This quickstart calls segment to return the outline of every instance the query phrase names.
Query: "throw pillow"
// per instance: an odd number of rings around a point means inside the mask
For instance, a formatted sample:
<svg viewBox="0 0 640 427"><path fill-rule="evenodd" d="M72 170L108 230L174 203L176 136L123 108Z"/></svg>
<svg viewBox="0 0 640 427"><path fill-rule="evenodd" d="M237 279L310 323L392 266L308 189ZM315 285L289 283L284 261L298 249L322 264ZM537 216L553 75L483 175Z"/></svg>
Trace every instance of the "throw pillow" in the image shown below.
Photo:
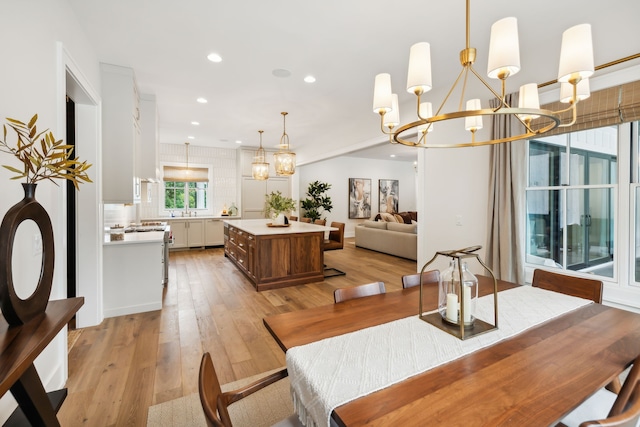
<svg viewBox="0 0 640 427"><path fill-rule="evenodd" d="M396 213L397 214L393 214L396 220L396 222L400 223L404 223L404 219L401 215Z"/></svg>
<svg viewBox="0 0 640 427"><path fill-rule="evenodd" d="M389 213L380 213L382 220L386 222L397 222L397 221L394 215Z"/></svg>
<svg viewBox="0 0 640 427"><path fill-rule="evenodd" d="M401 212L397 215L400 215L402 218L404 223L407 224L411 224L411 214L407 212Z"/></svg>

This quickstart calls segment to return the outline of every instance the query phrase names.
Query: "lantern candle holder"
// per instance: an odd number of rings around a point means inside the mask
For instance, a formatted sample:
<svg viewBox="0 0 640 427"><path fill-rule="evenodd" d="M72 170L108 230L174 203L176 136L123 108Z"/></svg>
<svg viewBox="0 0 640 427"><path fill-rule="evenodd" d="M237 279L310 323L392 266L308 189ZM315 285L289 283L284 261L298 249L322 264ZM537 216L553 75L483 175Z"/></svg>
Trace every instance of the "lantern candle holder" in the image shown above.
<svg viewBox="0 0 640 427"><path fill-rule="evenodd" d="M476 253L482 246L474 246L458 250L442 251L436 252L433 258L424 265L421 270L419 317L428 323L463 340L498 328L498 314L497 281L493 272L488 268ZM491 324L476 317L476 307L478 296L478 279L469 270L465 260L469 258L475 258L489 273L493 280L494 312L494 324ZM438 297L438 309L434 312L425 312L423 308L423 290L422 273L435 261L438 256L445 256L451 259L449 268L440 274Z"/></svg>

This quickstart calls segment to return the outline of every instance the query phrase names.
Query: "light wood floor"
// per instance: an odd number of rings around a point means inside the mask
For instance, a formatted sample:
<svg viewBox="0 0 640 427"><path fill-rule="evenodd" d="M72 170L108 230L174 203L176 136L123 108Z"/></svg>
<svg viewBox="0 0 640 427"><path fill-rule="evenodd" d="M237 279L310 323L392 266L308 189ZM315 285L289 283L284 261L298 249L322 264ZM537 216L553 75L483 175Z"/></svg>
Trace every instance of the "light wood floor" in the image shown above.
<svg viewBox="0 0 640 427"><path fill-rule="evenodd" d="M333 303L333 291L337 288L383 280L388 291L401 289L401 275L416 273L416 262L354 247L353 239L347 239L344 250L325 252L325 264L345 271L348 275L328 278L323 282L257 293L246 277L224 257L222 248L171 252L169 284L164 291L163 310L107 319L99 326L84 329L69 352L69 378L67 384L69 394L58 415L62 426L145 426L149 406L197 392L197 375L202 352L210 351L222 384L283 366L285 356L261 322L265 316Z"/></svg>

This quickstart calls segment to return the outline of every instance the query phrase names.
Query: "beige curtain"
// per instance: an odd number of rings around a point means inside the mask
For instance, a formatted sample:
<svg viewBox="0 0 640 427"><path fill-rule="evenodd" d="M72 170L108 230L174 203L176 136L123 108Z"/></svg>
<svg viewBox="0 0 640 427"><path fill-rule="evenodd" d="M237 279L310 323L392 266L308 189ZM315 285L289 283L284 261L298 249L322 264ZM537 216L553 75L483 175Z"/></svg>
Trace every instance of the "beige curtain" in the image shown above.
<svg viewBox="0 0 640 427"><path fill-rule="evenodd" d="M524 140L507 143L492 145L490 173L486 254L486 262L498 279L524 284L524 249L525 231L524 227L525 221L526 151L526 144ZM518 129L523 126L516 118L506 115L495 115L493 125L493 138L501 138L511 135L515 132L522 133L525 129ZM512 106L518 106L518 94L511 94L506 97L507 103ZM498 108L499 100L493 99L490 104L492 108Z"/></svg>

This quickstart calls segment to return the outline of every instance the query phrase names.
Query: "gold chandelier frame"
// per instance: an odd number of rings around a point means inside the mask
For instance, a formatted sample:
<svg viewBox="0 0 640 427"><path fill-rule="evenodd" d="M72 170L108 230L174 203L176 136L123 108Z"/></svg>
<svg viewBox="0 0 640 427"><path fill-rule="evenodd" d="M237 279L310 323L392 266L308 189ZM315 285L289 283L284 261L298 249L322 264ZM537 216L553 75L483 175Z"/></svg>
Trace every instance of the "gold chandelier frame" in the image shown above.
<svg viewBox="0 0 640 427"><path fill-rule="evenodd" d="M394 144L398 143L413 147L436 148L452 148L490 145L526 139L549 132L557 127L568 127L575 123L577 116L577 103L581 100L577 95L577 85L582 79L578 73L573 73L567 82L572 85L573 95L568 108L557 111L553 111L537 108L521 108L511 107L506 100L506 79L510 76L510 71L502 71L496 76L501 82L501 93L499 94L487 83L473 67L476 57L476 49L470 46L470 0L466 0L466 47L460 53L460 61L462 68L449 91L433 116L429 117L423 117L420 112L421 98L424 92L420 86L413 91L417 98L417 111L418 120L400 126L390 123L385 125L385 116L388 111L383 108L377 111L380 116L380 124L382 132L389 136L389 142ZM471 141L459 143L433 143L427 142L427 134L434 123L457 119L487 116L493 117L498 115L515 116L524 127L524 132L508 137L476 141L476 129L471 129ZM461 107L464 101L468 78L470 73L478 79L501 103L497 108L465 110ZM463 81L458 111L441 114L442 110L461 80ZM519 116L532 116L532 115L549 119L550 123L537 128L533 126L530 119L524 119ZM574 113L570 123L561 123L560 115L570 110ZM404 136L408 131L422 127L418 132L417 141L407 139L416 135Z"/></svg>

